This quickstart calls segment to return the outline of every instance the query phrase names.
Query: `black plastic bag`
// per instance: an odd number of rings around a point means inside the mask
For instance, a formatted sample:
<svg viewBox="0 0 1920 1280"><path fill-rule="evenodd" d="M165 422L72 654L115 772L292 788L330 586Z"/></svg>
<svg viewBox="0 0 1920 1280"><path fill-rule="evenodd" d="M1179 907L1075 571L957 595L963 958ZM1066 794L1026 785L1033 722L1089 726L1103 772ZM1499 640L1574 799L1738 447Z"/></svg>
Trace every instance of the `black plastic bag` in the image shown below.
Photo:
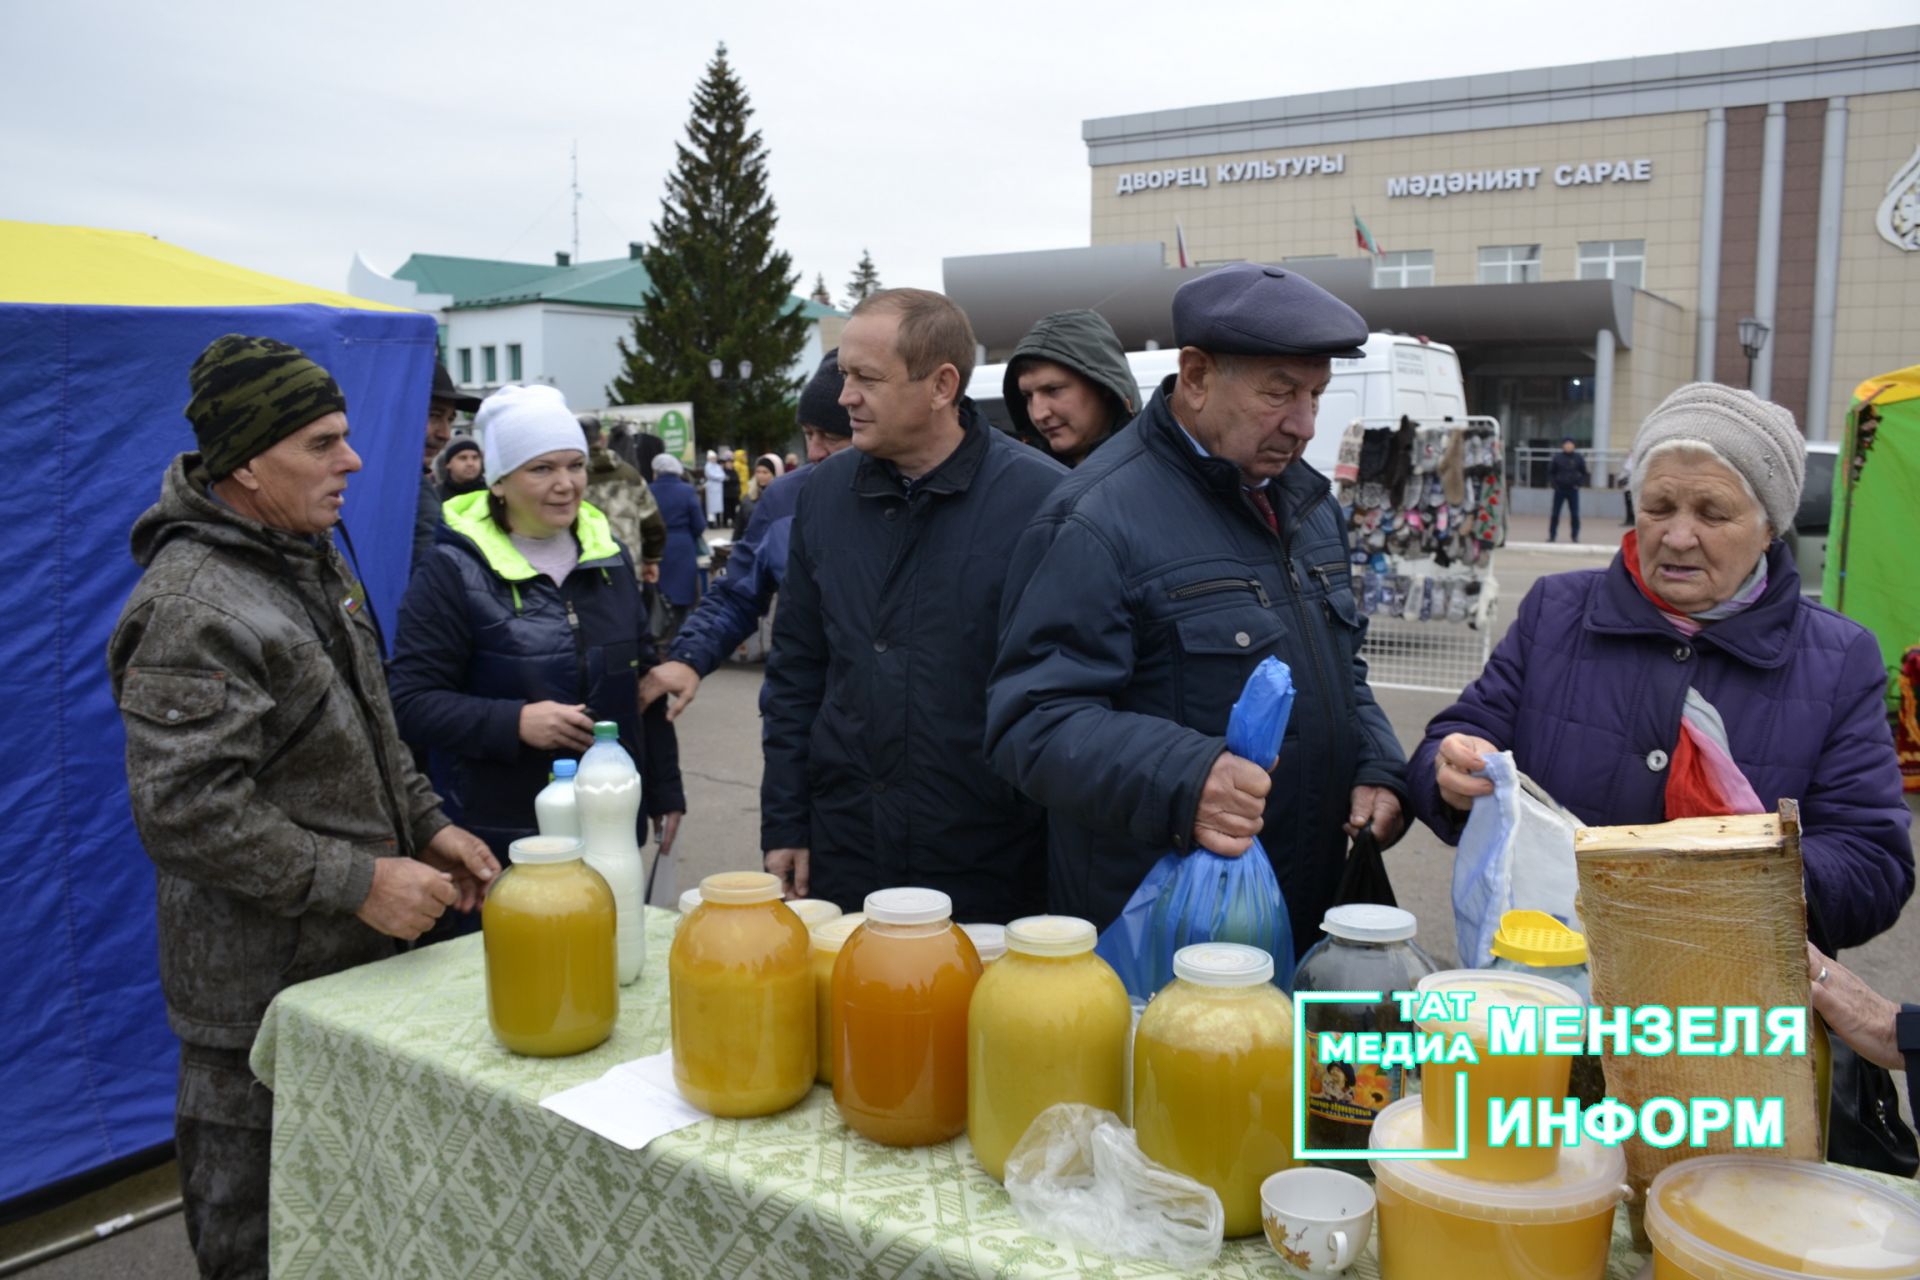
<svg viewBox="0 0 1920 1280"><path fill-rule="evenodd" d="M1361 830L1353 841L1332 905L1369 904L1397 906L1396 900L1379 841L1370 825Z"/></svg>

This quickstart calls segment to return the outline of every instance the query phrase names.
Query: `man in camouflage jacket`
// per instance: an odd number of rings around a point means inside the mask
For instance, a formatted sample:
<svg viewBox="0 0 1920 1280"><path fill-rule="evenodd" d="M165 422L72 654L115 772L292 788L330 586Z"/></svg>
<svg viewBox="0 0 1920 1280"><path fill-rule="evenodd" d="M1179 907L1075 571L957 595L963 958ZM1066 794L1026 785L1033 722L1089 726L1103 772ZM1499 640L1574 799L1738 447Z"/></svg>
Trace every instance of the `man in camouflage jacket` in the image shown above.
<svg viewBox="0 0 1920 1280"><path fill-rule="evenodd" d="M330 539L348 477L361 463L348 444L344 399L327 372L284 343L232 335L214 341L194 365L189 416L201 446L169 466L158 502L135 523L132 553L145 570L109 643L109 673L126 729L128 783L137 829L156 867L160 965L170 1024L183 1042L175 1136L188 1232L204 1276L265 1276L272 1098L249 1071L248 1054L269 1001L285 986L393 954L397 940L417 937L451 904L471 909L498 867L479 839L450 824L399 739L387 698L380 643L364 594Z"/></svg>
<svg viewBox="0 0 1920 1280"><path fill-rule="evenodd" d="M642 583L657 583L667 538L667 526L652 491L638 471L609 447L598 415L582 414L577 416L589 443L588 497L607 518L616 538L626 546L640 568Z"/></svg>

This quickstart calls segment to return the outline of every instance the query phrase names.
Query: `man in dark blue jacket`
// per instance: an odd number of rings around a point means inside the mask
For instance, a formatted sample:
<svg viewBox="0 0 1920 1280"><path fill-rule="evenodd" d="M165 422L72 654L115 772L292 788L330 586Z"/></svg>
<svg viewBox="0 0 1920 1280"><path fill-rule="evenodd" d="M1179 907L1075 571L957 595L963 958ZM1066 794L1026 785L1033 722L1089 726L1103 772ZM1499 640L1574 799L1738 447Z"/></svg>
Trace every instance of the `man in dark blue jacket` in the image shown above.
<svg viewBox="0 0 1920 1280"><path fill-rule="evenodd" d="M1045 909L1045 823L1039 810L990 770L982 752L986 679L994 658L996 622L1013 545L1064 472L1061 465L992 428L962 396L974 360L975 338L963 312L940 294L901 288L875 293L853 310L838 350L854 447L815 466L799 496L766 679L762 835L766 867L787 881L791 896L815 896L857 911L872 890L908 885L944 890L961 920L1001 922Z"/></svg>
<svg viewBox="0 0 1920 1280"><path fill-rule="evenodd" d="M816 463L852 444L847 410L838 403L843 387L836 350L828 352L801 393L797 417L806 441L809 462L776 480L756 503L742 537L733 543L724 574L717 578L670 643L669 659L647 672L640 694L644 708L664 694L672 695L666 717L674 721L695 699L701 680L719 666L734 649L752 635L770 607L784 577L792 518L801 488Z"/></svg>
<svg viewBox="0 0 1920 1280"><path fill-rule="evenodd" d="M989 690L987 749L996 771L1046 807L1051 818L1050 909L1107 924L1116 917L1152 864L1170 850L1242 854L1260 832L1288 902L1297 949L1310 946L1339 882L1348 837L1368 825L1387 843L1403 830L1404 754L1367 683L1344 524L1327 480L1301 459L1333 357L1358 358L1368 330L1356 312L1307 281L1280 268L1238 263L1187 283L1176 293L1173 320L1181 363L1134 421L1061 484L1021 538L1008 576L999 653ZM1269 655L1288 663L1298 693L1278 762L1243 760L1224 749L1228 713L1254 667Z"/></svg>

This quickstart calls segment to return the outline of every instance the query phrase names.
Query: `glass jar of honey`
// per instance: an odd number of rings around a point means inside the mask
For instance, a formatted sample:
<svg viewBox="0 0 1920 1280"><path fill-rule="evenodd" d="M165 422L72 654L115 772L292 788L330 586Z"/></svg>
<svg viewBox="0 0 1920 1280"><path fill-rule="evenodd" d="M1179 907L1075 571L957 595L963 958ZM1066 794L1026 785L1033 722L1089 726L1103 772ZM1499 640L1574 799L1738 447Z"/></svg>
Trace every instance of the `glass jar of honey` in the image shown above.
<svg viewBox="0 0 1920 1280"><path fill-rule="evenodd" d="M877 891L866 898L864 923L845 941L834 967L831 1024L834 1099L843 1119L854 1131L875 1142L895 1146L924 1146L954 1138L967 1124L967 1023L969 1003L983 969L971 941L951 921L951 899L944 893L928 889L902 888Z"/></svg>
<svg viewBox="0 0 1920 1280"><path fill-rule="evenodd" d="M1040 916L1016 920L1005 928L1006 956L986 969L972 995L968 1024L968 1135L977 1159L990 1176L1001 1181L1007 1156L1039 1113L1055 1103L1081 1103L1119 1114L1123 1112L1124 1058L1132 1018L1126 991L1111 967L1092 951L1098 935L1090 921L1070 917Z"/></svg>
<svg viewBox="0 0 1920 1280"><path fill-rule="evenodd" d="M838 956L848 937L865 922L863 912L849 915L839 915L810 928L811 965L816 987L817 1063L817 1082L830 1086L833 1081L833 1059L830 1021L832 1009L832 976Z"/></svg>
<svg viewBox="0 0 1920 1280"><path fill-rule="evenodd" d="M1565 985L1528 974L1488 970L1449 970L1422 978L1415 989L1424 997L1433 992L1472 995L1464 1016L1416 1020L1420 1033L1447 1038L1462 1034L1472 1043L1477 1063L1429 1061L1421 1067L1421 1092L1426 1149L1451 1149L1458 1143L1456 1078L1467 1078L1465 1158L1457 1163L1456 1172L1466 1177L1501 1182L1531 1181L1552 1175L1559 1161L1557 1145L1488 1145L1488 1107L1491 1100L1563 1099L1568 1093L1572 1058L1540 1052L1493 1055L1490 1050L1495 1010L1517 1010L1511 1016L1536 1020L1538 1034L1533 1047L1543 1051L1546 1037L1543 1016L1547 1009L1586 1006L1580 996Z"/></svg>
<svg viewBox="0 0 1920 1280"><path fill-rule="evenodd" d="M482 911L488 1016L493 1035L510 1051L530 1056L563 1056L590 1050L609 1038L618 1016L616 919L613 895L603 878L582 861L581 842L575 837L533 836L511 842L509 866L490 887Z"/></svg>
<svg viewBox="0 0 1920 1280"><path fill-rule="evenodd" d="M1261 949L1237 944L1211 943L1182 947L1173 958L1175 980L1153 997L1141 1018L1134 1041L1133 1120L1143 1154L1212 1188L1221 1197L1227 1237L1248 1236L1262 1231L1261 1183L1271 1174L1295 1166L1292 1062L1295 1026L1291 1000L1273 985L1273 957Z"/></svg>
<svg viewBox="0 0 1920 1280"><path fill-rule="evenodd" d="M694 1105L716 1116L749 1117L775 1113L796 1104L811 1089L817 1065L815 991L807 929L782 900L780 879L764 872L728 872L706 877L701 884L702 902L684 919L675 935L669 958L670 1015L674 1074L681 1093Z"/></svg>

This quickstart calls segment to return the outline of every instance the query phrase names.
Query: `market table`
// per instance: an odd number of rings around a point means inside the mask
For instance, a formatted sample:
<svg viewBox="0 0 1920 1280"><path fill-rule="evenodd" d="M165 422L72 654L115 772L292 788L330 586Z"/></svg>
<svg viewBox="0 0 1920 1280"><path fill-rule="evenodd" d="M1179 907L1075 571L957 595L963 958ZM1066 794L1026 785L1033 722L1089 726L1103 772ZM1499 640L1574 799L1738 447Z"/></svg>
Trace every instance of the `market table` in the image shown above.
<svg viewBox="0 0 1920 1280"><path fill-rule="evenodd" d="M789 1112L755 1121L706 1120L630 1152L538 1106L540 1099L598 1077L620 1062L660 1052L669 1042L666 961L675 915L649 908L647 957L641 980L623 991L619 1024L608 1042L590 1053L559 1059L518 1058L496 1045L487 1026L480 936L468 936L290 988L272 1004L251 1057L255 1071L275 1092L271 1208L271 1270L276 1277L609 1277L633 1275L814 1277L918 1276L1141 1277L1171 1274L1162 1267L1077 1251L1024 1232L1004 1191L976 1166L965 1139L915 1151L880 1147L850 1133L822 1087ZM1294 1275L1259 1237L1227 1244L1211 1275L1241 1277ZM1624 1210L1617 1215L1608 1280L1632 1280L1645 1258L1630 1251ZM1372 1252L1347 1274L1378 1280Z"/></svg>

